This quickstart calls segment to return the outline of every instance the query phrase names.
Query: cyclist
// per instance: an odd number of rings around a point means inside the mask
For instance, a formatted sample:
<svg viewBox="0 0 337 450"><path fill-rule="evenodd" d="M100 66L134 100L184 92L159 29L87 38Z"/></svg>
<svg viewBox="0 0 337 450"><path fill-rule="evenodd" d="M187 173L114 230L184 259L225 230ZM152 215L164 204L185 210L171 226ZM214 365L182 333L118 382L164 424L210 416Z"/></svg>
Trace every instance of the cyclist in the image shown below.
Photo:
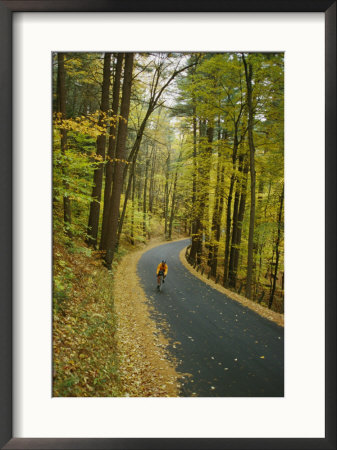
<svg viewBox="0 0 337 450"><path fill-rule="evenodd" d="M157 289L159 289L160 281L160 276L163 275L163 283L166 281L164 281L167 275L168 267L165 260L162 260L158 265L156 273L157 277Z"/></svg>

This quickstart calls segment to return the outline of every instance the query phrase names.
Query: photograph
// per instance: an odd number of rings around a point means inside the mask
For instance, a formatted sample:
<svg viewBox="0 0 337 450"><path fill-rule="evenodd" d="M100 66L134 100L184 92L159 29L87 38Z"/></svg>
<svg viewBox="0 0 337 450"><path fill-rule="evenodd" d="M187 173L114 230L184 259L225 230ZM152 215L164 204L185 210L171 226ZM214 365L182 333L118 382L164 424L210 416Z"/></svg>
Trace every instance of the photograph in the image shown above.
<svg viewBox="0 0 337 450"><path fill-rule="evenodd" d="M52 52L52 96L52 282L53 286L52 307L52 397L284 397L284 313L286 300L284 262L284 52L92 52Z"/></svg>
<svg viewBox="0 0 337 450"><path fill-rule="evenodd" d="M100 0L0 0L0 107L1 296L0 309L0 449L160 449L294 450L336 448L336 182L336 0L274 0L164 3Z"/></svg>

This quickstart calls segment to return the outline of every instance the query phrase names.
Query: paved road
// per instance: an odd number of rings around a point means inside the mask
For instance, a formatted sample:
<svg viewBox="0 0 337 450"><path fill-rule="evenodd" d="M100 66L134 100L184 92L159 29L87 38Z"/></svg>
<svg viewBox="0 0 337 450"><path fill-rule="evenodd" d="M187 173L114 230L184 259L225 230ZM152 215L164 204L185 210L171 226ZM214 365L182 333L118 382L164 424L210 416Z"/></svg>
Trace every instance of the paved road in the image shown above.
<svg viewBox="0 0 337 450"><path fill-rule="evenodd" d="M192 375L181 380L183 384L180 395L184 397L192 396L209 397L282 397L284 392L284 337L283 328L276 325L209 286L190 273L179 261L180 250L188 245L189 239L161 245L143 254L138 264L138 274L150 304L155 308L154 317L159 324L164 318L169 327L163 330L171 342L170 351L180 362L178 371ZM168 264L168 276L161 292L157 292L155 274L157 265L162 259L166 259Z"/></svg>

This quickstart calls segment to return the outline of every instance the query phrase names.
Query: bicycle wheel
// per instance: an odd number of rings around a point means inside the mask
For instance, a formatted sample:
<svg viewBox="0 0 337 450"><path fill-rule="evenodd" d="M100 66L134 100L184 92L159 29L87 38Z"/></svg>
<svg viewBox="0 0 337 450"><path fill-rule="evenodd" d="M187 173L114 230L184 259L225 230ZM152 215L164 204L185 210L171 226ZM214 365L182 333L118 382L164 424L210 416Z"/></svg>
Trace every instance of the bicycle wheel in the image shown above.
<svg viewBox="0 0 337 450"><path fill-rule="evenodd" d="M160 291L161 291L163 282L163 278L164 274L162 271L159 271L157 278L157 290ZM159 284L158 282L159 280Z"/></svg>

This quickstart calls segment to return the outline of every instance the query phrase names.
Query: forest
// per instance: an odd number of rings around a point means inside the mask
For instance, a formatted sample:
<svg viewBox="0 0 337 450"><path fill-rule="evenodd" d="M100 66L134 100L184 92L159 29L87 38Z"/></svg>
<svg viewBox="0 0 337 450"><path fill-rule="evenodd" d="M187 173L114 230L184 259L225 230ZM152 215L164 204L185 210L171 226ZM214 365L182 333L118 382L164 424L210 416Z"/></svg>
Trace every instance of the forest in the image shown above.
<svg viewBox="0 0 337 450"><path fill-rule="evenodd" d="M168 241L184 237L191 238L186 253L187 261L207 278L272 310L283 314L284 303L284 53L112 53L55 53L52 60L53 86L53 160L54 324L61 319L73 296L75 280L78 276L74 267L82 256L90 258L108 274L114 272L123 254L158 237Z"/></svg>

